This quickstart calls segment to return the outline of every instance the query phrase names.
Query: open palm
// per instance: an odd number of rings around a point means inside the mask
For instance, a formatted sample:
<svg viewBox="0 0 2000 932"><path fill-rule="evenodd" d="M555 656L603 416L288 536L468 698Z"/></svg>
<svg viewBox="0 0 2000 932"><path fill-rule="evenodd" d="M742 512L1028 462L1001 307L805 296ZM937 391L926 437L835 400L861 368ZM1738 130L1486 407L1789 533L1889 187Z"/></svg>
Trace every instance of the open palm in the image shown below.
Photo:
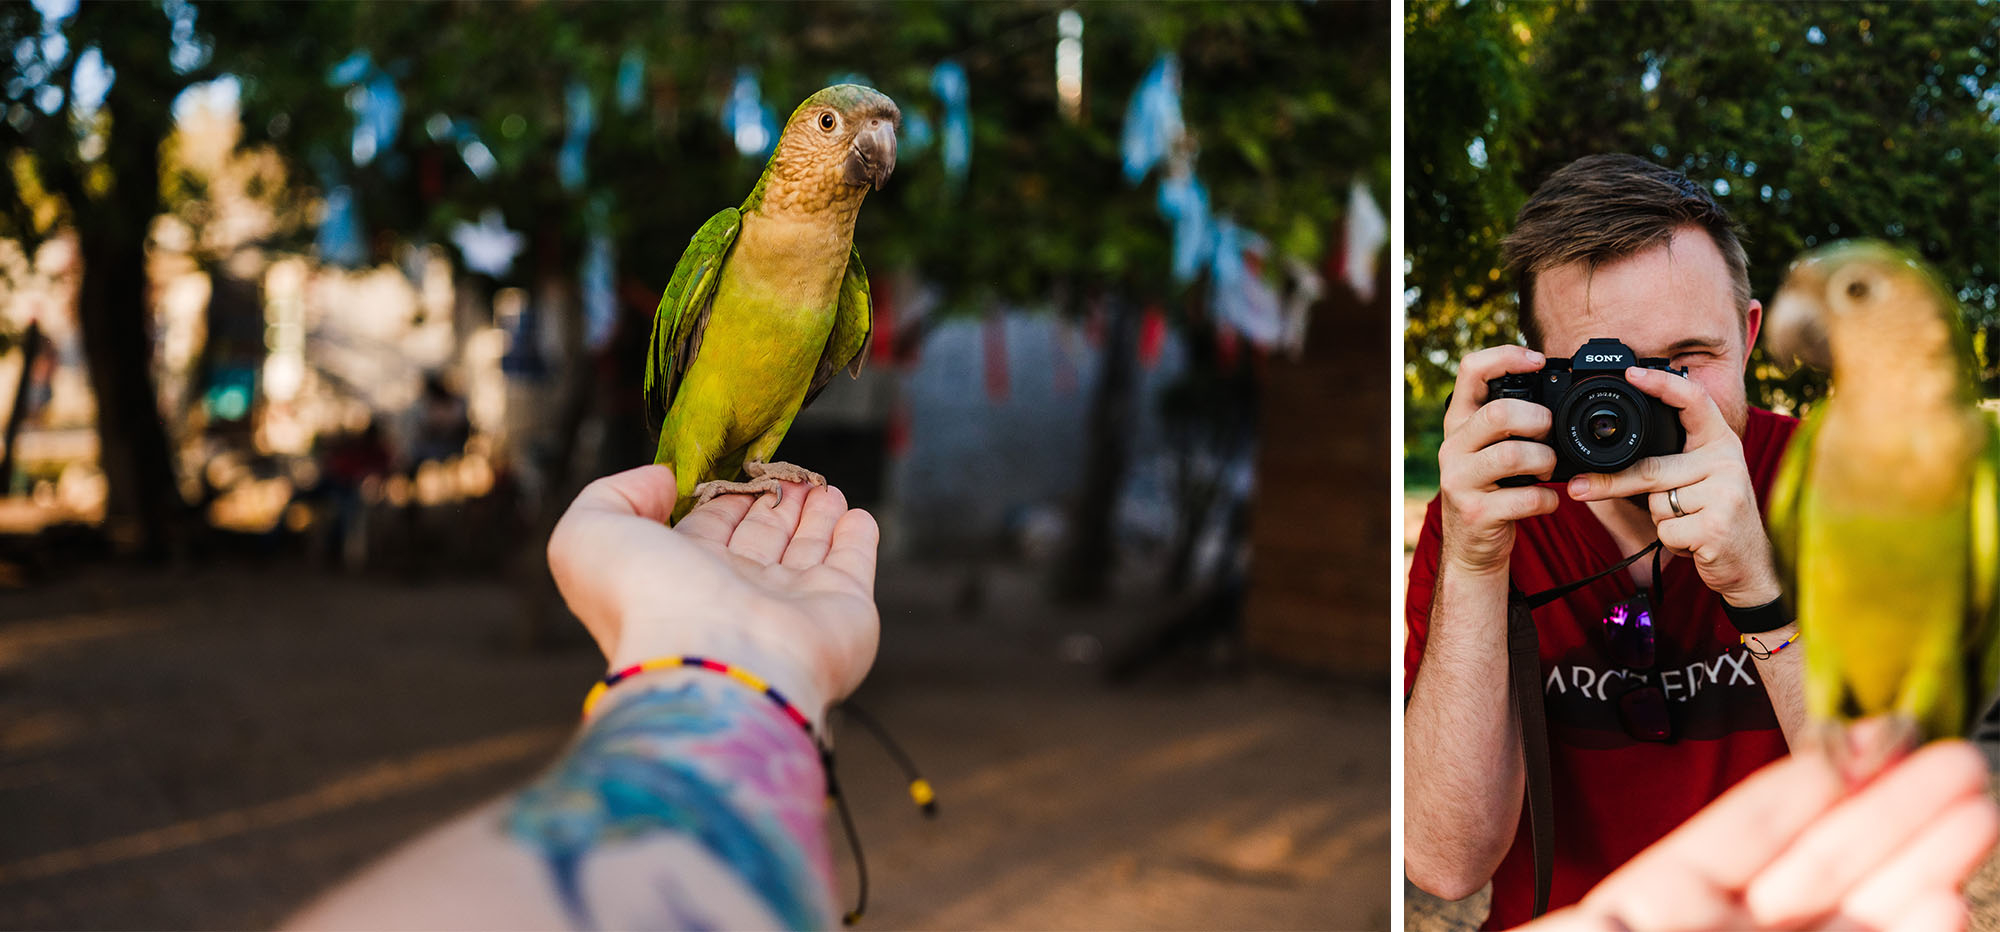
<svg viewBox="0 0 2000 932"><path fill-rule="evenodd" d="M787 483L782 496L728 495L697 508L671 529L664 523L674 504L674 476L666 466L647 466L599 479L584 489L558 524L549 541L550 568L567 603L594 636L613 670L668 655L700 655L742 666L769 680L812 717L859 685L873 660L879 636L879 614L872 598L879 530L868 512L848 508L838 489Z"/></svg>

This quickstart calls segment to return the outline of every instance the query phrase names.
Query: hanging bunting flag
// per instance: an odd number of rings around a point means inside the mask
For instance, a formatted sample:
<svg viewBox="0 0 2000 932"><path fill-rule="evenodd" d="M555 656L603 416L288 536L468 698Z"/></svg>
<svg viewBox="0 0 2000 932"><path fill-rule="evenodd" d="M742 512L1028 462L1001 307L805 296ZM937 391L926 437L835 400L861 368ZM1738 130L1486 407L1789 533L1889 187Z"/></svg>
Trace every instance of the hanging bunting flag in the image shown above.
<svg viewBox="0 0 2000 932"><path fill-rule="evenodd" d="M1128 104L1121 136L1121 150L1127 182L1136 186L1154 166L1167 157L1185 134L1180 101L1181 90L1177 59L1171 53L1162 53L1141 81Z"/></svg>
<svg viewBox="0 0 2000 932"><path fill-rule="evenodd" d="M775 142L775 119L770 108L763 103L760 86L753 70L746 67L739 69L730 98L723 110L723 124L741 154L747 157L765 156Z"/></svg>
<svg viewBox="0 0 2000 932"><path fill-rule="evenodd" d="M615 81L617 105L621 113L629 114L637 110L643 100L645 57L638 48L629 48L621 57Z"/></svg>
<svg viewBox="0 0 2000 932"><path fill-rule="evenodd" d="M969 109L969 86L964 68L954 61L947 59L934 66L931 82L933 94L943 106L943 126L940 135L940 154L947 176L954 182L962 181L968 172L972 153L972 122Z"/></svg>
<svg viewBox="0 0 2000 932"><path fill-rule="evenodd" d="M1193 281L1210 261L1215 246L1213 226L1206 189L1187 166L1178 166L1161 178L1157 199L1158 208L1173 226L1172 273L1176 282L1183 284Z"/></svg>
<svg viewBox="0 0 2000 932"><path fill-rule="evenodd" d="M573 191L582 186L586 177L585 159L588 142L594 128L595 114L594 95L582 81L572 80L565 89L567 118L566 135L558 154L558 177L565 190Z"/></svg>
<svg viewBox="0 0 2000 932"><path fill-rule="evenodd" d="M327 78L329 86L350 88L345 102L357 118L350 140L350 160L356 166L365 166L372 162L378 153L392 146L399 130L403 106L402 98L390 76L376 65L367 51L357 51L330 68Z"/></svg>
<svg viewBox="0 0 2000 932"><path fill-rule="evenodd" d="M894 282L888 277L869 275L869 291L872 307L872 320L869 336L868 363L880 366L895 365L895 357L897 296Z"/></svg>
<svg viewBox="0 0 2000 932"><path fill-rule="evenodd" d="M481 222L476 225L462 221L455 226L451 237L461 254L468 268L497 279L505 277L525 243L523 235L507 228L499 209L489 208L481 214Z"/></svg>
<svg viewBox="0 0 2000 932"><path fill-rule="evenodd" d="M1260 274L1268 248L1266 241L1254 233L1238 227L1226 216L1216 220L1216 243L1212 266L1212 312L1216 318L1234 328L1260 350L1268 350L1279 340L1282 330L1280 303L1277 295Z"/></svg>
<svg viewBox="0 0 2000 932"><path fill-rule="evenodd" d="M603 350L609 343L617 325L618 309L615 281L616 273L616 250L610 231L608 202L601 196L592 202L586 216L590 233L579 276L585 325L585 344L592 351Z"/></svg>
<svg viewBox="0 0 2000 932"><path fill-rule="evenodd" d="M328 190L325 196L321 221L314 241L321 262L332 265L353 268L360 266L364 258L363 241L359 210L350 187L343 185L336 185Z"/></svg>
<svg viewBox="0 0 2000 932"><path fill-rule="evenodd" d="M922 111L914 107L906 112L901 129L901 138L899 142L899 151L904 158L913 160L929 149L934 139L934 132L931 122Z"/></svg>
<svg viewBox="0 0 2000 932"><path fill-rule="evenodd" d="M1352 182L1344 233L1342 277L1364 304L1371 301L1376 293L1379 252L1387 240L1388 222L1362 181L1357 178Z"/></svg>
<svg viewBox="0 0 2000 932"><path fill-rule="evenodd" d="M1295 257L1286 257L1285 267L1292 284L1284 304L1282 334L1279 345L1295 358L1303 355L1306 331L1311 309L1325 293L1325 279L1309 264Z"/></svg>
<svg viewBox="0 0 2000 932"><path fill-rule="evenodd" d="M434 142L453 144L468 169L482 182L489 181L497 168L497 160L483 143L468 121L456 120L442 113L434 113L425 123L426 132Z"/></svg>
<svg viewBox="0 0 2000 932"><path fill-rule="evenodd" d="M329 86L336 87L344 87L352 85L365 79L373 67L372 58L366 50L357 50L330 68L326 79Z"/></svg>
<svg viewBox="0 0 2000 932"><path fill-rule="evenodd" d="M1147 305L1143 312L1138 343L1138 357L1143 366L1150 370L1156 366L1162 354L1166 333L1166 321L1164 311L1158 304Z"/></svg>

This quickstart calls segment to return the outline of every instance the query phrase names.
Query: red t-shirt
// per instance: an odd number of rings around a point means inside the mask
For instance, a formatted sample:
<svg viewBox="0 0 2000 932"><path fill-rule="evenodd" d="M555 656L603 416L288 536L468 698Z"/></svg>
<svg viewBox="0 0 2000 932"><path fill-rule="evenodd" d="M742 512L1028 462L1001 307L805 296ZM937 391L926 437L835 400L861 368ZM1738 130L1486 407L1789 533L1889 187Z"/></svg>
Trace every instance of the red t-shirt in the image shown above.
<svg viewBox="0 0 2000 932"><path fill-rule="evenodd" d="M1611 604L1636 594L1631 574L1617 571L1535 611L1550 739L1556 844L1550 910L1576 902L1608 873L1669 832L1750 772L1786 754L1788 749L1757 671L1722 610L1721 599L1702 582L1690 560L1666 561L1653 607L1657 661L1648 679L1665 693L1675 738L1664 744L1628 737L1613 696L1602 691L1623 672L1607 658L1601 620ZM1557 512L1519 522L1511 563L1512 582L1524 593L1535 593L1594 574L1625 556L1585 505L1565 496ZM1440 508L1431 501L1410 568L1407 602L1406 690L1414 683L1423 660L1440 545ZM1525 804L1514 843L1494 875L1490 928L1510 928L1532 918L1534 862ZM1742 442L1749 471L1761 507L1796 419L1752 408Z"/></svg>

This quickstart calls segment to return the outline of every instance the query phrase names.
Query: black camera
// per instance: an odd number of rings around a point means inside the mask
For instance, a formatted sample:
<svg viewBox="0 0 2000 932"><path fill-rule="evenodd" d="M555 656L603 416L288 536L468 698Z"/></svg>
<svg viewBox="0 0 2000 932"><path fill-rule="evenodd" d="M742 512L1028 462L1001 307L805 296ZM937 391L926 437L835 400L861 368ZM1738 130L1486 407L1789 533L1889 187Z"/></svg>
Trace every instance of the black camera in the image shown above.
<svg viewBox="0 0 2000 932"><path fill-rule="evenodd" d="M1546 442L1557 452L1557 464L1550 481L1564 481L1580 473L1610 473L1623 470L1644 457L1682 452L1686 434L1677 409L1632 387L1623 374L1628 367L1652 368L1686 377L1686 369L1671 367L1663 357L1636 357L1631 349L1615 339L1601 338L1588 340L1573 358L1550 358L1538 372L1510 374L1488 381L1489 401L1506 398L1526 400L1552 409L1552 425ZM1500 486L1527 486L1542 480L1525 474L1500 480Z"/></svg>

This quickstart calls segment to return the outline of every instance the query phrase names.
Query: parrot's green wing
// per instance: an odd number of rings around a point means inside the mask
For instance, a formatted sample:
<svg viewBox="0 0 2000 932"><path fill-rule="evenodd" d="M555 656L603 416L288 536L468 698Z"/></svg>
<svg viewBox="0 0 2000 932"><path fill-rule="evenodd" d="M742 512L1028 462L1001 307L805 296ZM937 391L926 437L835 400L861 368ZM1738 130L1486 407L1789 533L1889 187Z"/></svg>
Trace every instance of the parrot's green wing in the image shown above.
<svg viewBox="0 0 2000 932"><path fill-rule="evenodd" d="M646 417L655 431L663 424L683 376L699 351L723 265L734 244L740 227L740 211L728 207L714 215L697 231L677 264L656 312L644 384Z"/></svg>
<svg viewBox="0 0 2000 932"><path fill-rule="evenodd" d="M851 249L838 296L835 321L826 346L817 364L802 406L810 404L840 370L846 369L852 377L858 377L872 336L872 303L867 275L857 249Z"/></svg>
<svg viewBox="0 0 2000 932"><path fill-rule="evenodd" d="M1797 608L1796 577L1801 500L1807 489L1806 479L1811 461L1813 445L1823 419L1824 402L1810 411L1792 435L1768 494L1766 509L1766 527L1772 541L1782 589L1795 612Z"/></svg>

